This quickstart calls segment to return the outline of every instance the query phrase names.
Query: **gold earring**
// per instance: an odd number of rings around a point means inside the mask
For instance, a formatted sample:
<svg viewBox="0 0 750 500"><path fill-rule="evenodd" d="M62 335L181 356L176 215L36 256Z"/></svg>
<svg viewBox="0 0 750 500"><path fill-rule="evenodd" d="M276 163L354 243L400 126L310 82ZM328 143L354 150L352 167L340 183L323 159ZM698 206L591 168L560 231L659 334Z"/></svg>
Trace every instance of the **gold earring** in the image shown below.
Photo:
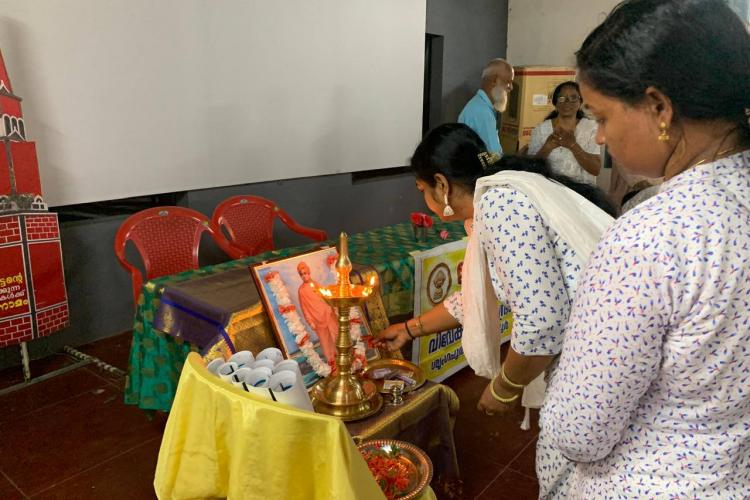
<svg viewBox="0 0 750 500"><path fill-rule="evenodd" d="M660 133L658 137L658 141L662 142L666 142L670 140L670 136L667 132L668 128L666 123L662 121L659 125L660 131Z"/></svg>

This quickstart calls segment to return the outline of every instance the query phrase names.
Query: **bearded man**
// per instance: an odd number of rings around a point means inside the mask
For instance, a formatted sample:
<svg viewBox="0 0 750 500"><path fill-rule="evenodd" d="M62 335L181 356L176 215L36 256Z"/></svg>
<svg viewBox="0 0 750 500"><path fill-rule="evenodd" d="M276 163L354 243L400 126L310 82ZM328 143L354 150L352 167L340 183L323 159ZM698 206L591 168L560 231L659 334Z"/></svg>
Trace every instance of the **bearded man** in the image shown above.
<svg viewBox="0 0 750 500"><path fill-rule="evenodd" d="M481 87L473 97L467 103L458 117L458 122L468 125L481 137L488 151L502 155L502 151L497 130L497 113L503 113L507 107L508 95L513 87L514 69L505 59L494 59L488 63L482 73Z"/></svg>

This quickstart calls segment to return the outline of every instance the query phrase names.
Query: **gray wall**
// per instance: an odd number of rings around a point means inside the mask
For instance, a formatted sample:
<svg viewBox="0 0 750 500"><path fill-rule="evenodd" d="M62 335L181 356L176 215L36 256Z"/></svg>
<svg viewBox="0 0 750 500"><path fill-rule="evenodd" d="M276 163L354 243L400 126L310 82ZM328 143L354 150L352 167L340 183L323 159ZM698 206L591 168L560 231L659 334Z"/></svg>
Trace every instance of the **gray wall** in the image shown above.
<svg viewBox="0 0 750 500"><path fill-rule="evenodd" d="M407 174L376 178L353 183L349 174L336 175L209 189L189 192L181 203L209 215L220 201L234 194L254 194L274 200L302 224L323 229L333 236L342 230L352 233L405 221L411 211L427 209L415 189L413 178ZM71 316L71 327L48 338L36 340L28 345L32 358L40 358L58 350L65 345L77 346L126 331L132 327L133 311L130 278L119 265L112 251L114 236L125 216L62 224L61 232ZM482 68L492 58L504 56L506 51L507 0L427 0L427 32L444 36L443 121L454 121L465 103L477 89ZM305 243L304 239L277 224L275 234L277 247L290 246ZM201 247L201 264L221 262L227 258L207 239ZM0 368L20 363L18 348L12 347L0 351Z"/></svg>
<svg viewBox="0 0 750 500"><path fill-rule="evenodd" d="M432 34L444 36L444 53L443 102L442 117L444 122L454 122L466 102L477 90L480 84L482 70L491 59L506 56L508 4L508 0L428 0L426 31Z"/></svg>
<svg viewBox="0 0 750 500"><path fill-rule="evenodd" d="M427 209L414 186L414 179L409 173L352 183L350 174L335 175L237 186L189 192L181 204L210 215L217 204L229 196L240 194L254 194L274 200L301 224L324 229L333 237L343 230L352 233L405 221L411 211ZM65 223L60 226L71 322L70 327L49 337L29 342L30 356L36 359L57 351L65 345L77 346L132 329L133 319L132 287L129 276L120 266L113 252L114 234L127 216ZM224 262L227 258L207 236L203 238L200 255L201 265ZM275 240L278 247L293 246L310 241L290 231L278 221L275 227ZM21 363L18 347L10 347L0 351L0 368ZM136 251L129 247L130 262L139 262Z"/></svg>

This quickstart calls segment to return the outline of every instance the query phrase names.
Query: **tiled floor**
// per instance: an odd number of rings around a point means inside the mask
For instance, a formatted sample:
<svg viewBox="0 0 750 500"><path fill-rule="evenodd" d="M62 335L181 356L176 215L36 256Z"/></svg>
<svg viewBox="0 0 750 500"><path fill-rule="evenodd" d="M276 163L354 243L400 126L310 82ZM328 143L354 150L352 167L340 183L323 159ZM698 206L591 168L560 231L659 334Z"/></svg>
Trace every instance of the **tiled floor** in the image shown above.
<svg viewBox="0 0 750 500"><path fill-rule="evenodd" d="M123 404L122 379L89 365L0 397L0 499L84 499L133 500L154 498L152 482L160 440L166 418L158 415L151 420L141 411ZM522 431L519 427L523 415L521 411L505 417L487 417L474 408L486 382L465 369L446 381L458 394L462 404L456 424L455 438L463 480L462 499L537 499L537 485L534 473L534 452L538 431L536 410L532 415L532 430ZM121 369L126 369L130 337L126 334L101 341L79 349ZM32 363L32 374L37 375L74 363L68 356L60 354ZM20 369L0 371L0 389L18 383L22 377Z"/></svg>

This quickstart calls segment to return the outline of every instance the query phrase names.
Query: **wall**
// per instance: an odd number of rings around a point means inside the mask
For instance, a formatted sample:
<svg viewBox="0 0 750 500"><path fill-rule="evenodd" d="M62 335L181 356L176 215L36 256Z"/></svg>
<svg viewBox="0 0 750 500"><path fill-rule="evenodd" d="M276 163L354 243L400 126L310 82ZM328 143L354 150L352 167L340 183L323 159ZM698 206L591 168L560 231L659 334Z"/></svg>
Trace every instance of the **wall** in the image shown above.
<svg viewBox="0 0 750 500"><path fill-rule="evenodd" d="M750 0L727 0L727 2L730 6L741 18L747 22L750 28Z"/></svg>
<svg viewBox="0 0 750 500"><path fill-rule="evenodd" d="M334 175L189 191L180 203L210 215L218 202L229 196L237 194L255 194L275 200L302 224L325 229L332 237L342 230L354 232L405 221L412 210L427 210L422 199L415 190L413 176L406 174L379 178L353 183L349 174ZM129 277L119 265L112 250L114 236L125 216L61 224L61 232L72 325L66 330L28 344L31 358L39 358L56 351L65 345L77 346L132 329L132 290ZM443 95L443 115L446 121L454 121L464 104L476 90L483 65L490 59L504 56L505 49L507 1L477 0L468 5L460 0L427 0L427 32L445 35ZM201 264L215 263L226 259L210 241L204 241L201 253ZM275 235L278 246L291 246L305 242L303 238L277 226ZM0 349L0 368L21 363L18 348Z"/></svg>
<svg viewBox="0 0 750 500"><path fill-rule="evenodd" d="M121 1L81 0L26 2L0 0L0 43L15 92L22 97L29 140L37 141L45 201L52 207L161 193L401 166L421 132L425 12L425 0L323 0L243 1L239 0Z"/></svg>
<svg viewBox="0 0 750 500"><path fill-rule="evenodd" d="M566 0L562 3L558 0L509 0L508 9L508 24L507 45L508 59L515 65L538 65L575 66L574 53L580 46L589 32L593 30L621 0ZM750 9L748 0L727 0L730 6L744 19L750 22Z"/></svg>
<svg viewBox="0 0 750 500"><path fill-rule="evenodd" d="M428 33L444 36L444 52L443 103L442 114L443 122L454 122L463 107L479 87L483 68L492 58L505 57L508 22L508 0L473 0L469 2L458 0L428 0L426 29Z"/></svg>
<svg viewBox="0 0 750 500"><path fill-rule="evenodd" d="M508 24L507 47L508 59L514 66L529 65L575 66L574 54L590 31L597 26L620 0L568 0L561 2L554 0L509 0L508 11Z"/></svg>

